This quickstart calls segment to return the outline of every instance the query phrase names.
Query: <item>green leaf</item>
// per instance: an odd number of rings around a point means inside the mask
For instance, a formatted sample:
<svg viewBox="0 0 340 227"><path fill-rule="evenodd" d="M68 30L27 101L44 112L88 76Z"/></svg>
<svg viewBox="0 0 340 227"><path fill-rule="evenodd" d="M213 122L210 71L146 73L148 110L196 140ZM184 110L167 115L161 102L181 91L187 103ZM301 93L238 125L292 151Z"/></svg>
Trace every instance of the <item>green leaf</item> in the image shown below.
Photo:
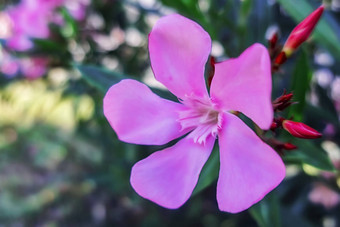
<svg viewBox="0 0 340 227"><path fill-rule="evenodd" d="M212 152L207 162L204 166L202 170L197 184L194 191L193 190L193 195L197 194L209 186L218 178L219 168L219 152L217 147L215 147Z"/></svg>
<svg viewBox="0 0 340 227"><path fill-rule="evenodd" d="M297 209L293 209L290 207L281 206L281 216L284 217L289 217L287 218L283 218L282 221L282 226L297 227L314 227L316 226L312 224L302 216L300 215L295 211ZM301 204L298 205L301 206Z"/></svg>
<svg viewBox="0 0 340 227"><path fill-rule="evenodd" d="M75 37L78 33L78 27L76 22L72 16L70 15L69 11L65 8L61 8L61 10L60 11L65 21L65 23L61 30L61 32L64 36L68 38Z"/></svg>
<svg viewBox="0 0 340 227"><path fill-rule="evenodd" d="M75 69L76 67L80 72L85 81L90 85L96 88L103 93L104 93L114 84L118 83L119 81L123 79L127 79L128 78L116 72L107 70L107 69L101 67L90 65L75 65Z"/></svg>
<svg viewBox="0 0 340 227"><path fill-rule="evenodd" d="M240 13L240 19L244 21L245 23L248 17L251 12L253 1L251 0L245 0L241 2Z"/></svg>
<svg viewBox="0 0 340 227"><path fill-rule="evenodd" d="M102 67L91 65L84 65L74 64L74 67L79 70L81 74L83 79L90 85L94 87L102 93L105 94L110 87L115 84L119 82L123 79L128 79L133 78L129 76L125 76L117 72L113 71L111 71ZM178 102L178 98L167 91L155 88L150 88L153 92L163 98Z"/></svg>
<svg viewBox="0 0 340 227"><path fill-rule="evenodd" d="M313 33L315 40L329 50L336 58L340 59L340 46L339 44L340 40L339 35L335 32L339 30L335 26L334 19L329 15L324 15L328 12L325 12L315 29ZM305 18L314 10L310 2L306 0L298 0L300 1L292 0L277 0L287 12L287 13L291 15L296 22L299 23Z"/></svg>
<svg viewBox="0 0 340 227"><path fill-rule="evenodd" d="M291 90L293 91L294 96L294 100L298 102L297 104L292 105L289 109L289 115L287 116L293 116L295 121L302 121L303 119L303 114L306 102L306 94L309 89L310 82L312 77L312 71L309 64L308 59L308 57L305 51L301 51L294 70L293 75Z"/></svg>
<svg viewBox="0 0 340 227"><path fill-rule="evenodd" d="M64 52L66 51L65 46L57 42L52 41L47 39L41 39L33 38L32 40L35 46L44 51L59 52Z"/></svg>
<svg viewBox="0 0 340 227"><path fill-rule="evenodd" d="M312 141L308 140L297 139L293 138L292 143L299 147L298 148L297 150L290 151L286 153L283 157L284 162L289 162L301 164L305 163L310 165L321 170L330 171L335 171L334 167L327 154L322 148L314 144Z"/></svg>
<svg viewBox="0 0 340 227"><path fill-rule="evenodd" d="M260 227L281 227L280 214L280 210L279 201L277 196L274 192L269 193L265 198L255 205L249 209L249 211L252 216Z"/></svg>
<svg viewBox="0 0 340 227"><path fill-rule="evenodd" d="M337 114L334 114L334 112L327 110L322 107L315 106L310 104L307 104L306 107L306 114L312 121L314 120L320 122L328 122L340 128L340 125Z"/></svg>
<svg viewBox="0 0 340 227"><path fill-rule="evenodd" d="M336 109L334 105L334 101L331 98L327 93L326 89L322 88L320 85L316 84L315 85L314 87L319 100L318 104L320 108L321 110L322 108L323 112L327 112L332 115L334 119L337 119L337 126L339 122L338 118L338 114Z"/></svg>

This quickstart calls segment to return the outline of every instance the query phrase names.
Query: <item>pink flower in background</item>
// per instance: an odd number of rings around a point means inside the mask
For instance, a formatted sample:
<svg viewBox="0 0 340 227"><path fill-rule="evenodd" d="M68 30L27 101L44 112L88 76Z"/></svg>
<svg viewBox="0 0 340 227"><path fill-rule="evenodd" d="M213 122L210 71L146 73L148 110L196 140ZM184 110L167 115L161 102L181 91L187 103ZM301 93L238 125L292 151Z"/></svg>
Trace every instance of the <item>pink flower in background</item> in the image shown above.
<svg viewBox="0 0 340 227"><path fill-rule="evenodd" d="M33 47L33 44L31 40L33 38L45 39L49 37L50 33L49 28L49 23L56 21L60 21L61 18L55 13L56 8L61 6L65 3L65 6L69 11L72 16L77 20L83 19L85 15L86 6L89 4L89 0L74 0L70 1L60 0L22 0L20 3L7 9L7 13L11 21L12 29L11 34L12 35L8 37L6 45L10 48L14 50L21 51L25 51Z"/></svg>
<svg viewBox="0 0 340 227"><path fill-rule="evenodd" d="M86 7L90 4L90 0L72 0L68 1L62 0L22 0L16 5L8 7L5 11L0 13L0 38L6 40L6 45L10 50L23 51L27 51L33 47L32 39L35 38L44 39L48 38L50 34L49 27L49 23L58 21L62 27L63 23L63 18L58 17L56 10L59 7L64 6L75 19L84 19L85 15ZM4 53L0 60L0 71L4 74L10 77L14 76L20 72L26 77L30 79L34 79L42 76L46 73L48 61L46 58L34 57L27 57L19 58L11 56L8 52Z"/></svg>
<svg viewBox="0 0 340 227"><path fill-rule="evenodd" d="M6 39L12 36L12 22L8 14L9 13L4 12L0 12L0 39Z"/></svg>
<svg viewBox="0 0 340 227"><path fill-rule="evenodd" d="M21 62L21 71L24 76L29 79L34 79L38 78L42 76L47 73L47 68L48 60L44 58L34 57L35 58L30 58L22 59Z"/></svg>
<svg viewBox="0 0 340 227"><path fill-rule="evenodd" d="M18 58L11 55L4 51L1 51L0 64L0 72L7 76L7 77L11 77L16 76L19 72L25 77L29 79L35 79L40 77L46 74L48 66L48 59L40 57L30 57Z"/></svg>
<svg viewBox="0 0 340 227"><path fill-rule="evenodd" d="M167 208L178 208L187 201L196 185L200 173L212 150L217 136L220 149L220 171L217 186L217 200L220 210L235 213L245 210L260 200L280 183L285 175L285 167L279 155L259 138L244 122L234 115L232 111L240 111L249 117L263 129L269 129L273 119L273 111L271 101L271 68L270 59L266 48L260 44L254 44L246 50L237 58L215 64L215 74L212 80L210 94L207 90L204 75L204 68L211 50L211 38L197 23L179 15L170 15L159 20L149 35L149 49L152 68L156 79L168 88L170 92L177 96L182 103L178 103L163 99L156 95L145 85L134 80L123 80L110 88L104 99L104 113L110 124L117 134L120 140L134 144L161 145L187 134L173 146L154 153L133 166L131 174L131 183L136 192L143 197Z"/></svg>
<svg viewBox="0 0 340 227"><path fill-rule="evenodd" d="M27 0L23 0L17 5L13 7L8 9L8 13L11 19L13 26L12 35L7 41L7 46L14 50L23 51L27 50L32 48L33 44L30 39L33 38L47 38L49 35L49 26L48 28L49 18L53 10L52 6L55 6L48 1Z"/></svg>
<svg viewBox="0 0 340 227"><path fill-rule="evenodd" d="M67 0L69 1L65 1L65 6L69 12L70 14L74 19L79 21L84 19L86 15L86 9L90 3L90 0Z"/></svg>
<svg viewBox="0 0 340 227"><path fill-rule="evenodd" d="M9 77L13 77L14 76L18 73L20 66L20 64L19 60L13 57L4 51L1 51L0 64L0 72L4 74Z"/></svg>
<svg viewBox="0 0 340 227"><path fill-rule="evenodd" d="M316 183L313 187L313 189L309 192L308 197L311 202L322 205L327 209L331 209L338 205L340 202L340 194L337 192L333 190L324 184L322 183Z"/></svg>
<svg viewBox="0 0 340 227"><path fill-rule="evenodd" d="M79 21L84 20L86 16L86 11L91 2L91 0L67 0L69 1L64 1L64 3L63 5L67 10L70 15L74 20ZM60 26L63 26L65 23L63 16L64 15L58 14L54 14L53 21L52 19L53 23L54 23Z"/></svg>

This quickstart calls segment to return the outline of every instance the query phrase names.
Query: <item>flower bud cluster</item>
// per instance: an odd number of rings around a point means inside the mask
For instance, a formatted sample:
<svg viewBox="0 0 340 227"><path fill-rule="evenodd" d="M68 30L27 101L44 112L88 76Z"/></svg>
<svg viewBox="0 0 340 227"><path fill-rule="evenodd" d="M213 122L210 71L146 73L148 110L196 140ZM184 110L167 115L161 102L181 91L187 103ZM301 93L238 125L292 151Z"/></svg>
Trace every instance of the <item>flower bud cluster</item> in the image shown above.
<svg viewBox="0 0 340 227"><path fill-rule="evenodd" d="M301 122L295 122L290 119L286 119L282 117L275 117L271 125L270 130L274 132L278 129L283 129L295 137L303 139L314 139L319 138L323 135L321 133L307 125ZM292 101L293 96L292 92L287 94L285 90L284 93L279 97L275 99L272 103L274 112L278 112L282 111L291 105L297 103ZM291 143L284 143L278 140L272 138L266 142L273 147L280 155L284 154L283 150L293 150L298 147Z"/></svg>

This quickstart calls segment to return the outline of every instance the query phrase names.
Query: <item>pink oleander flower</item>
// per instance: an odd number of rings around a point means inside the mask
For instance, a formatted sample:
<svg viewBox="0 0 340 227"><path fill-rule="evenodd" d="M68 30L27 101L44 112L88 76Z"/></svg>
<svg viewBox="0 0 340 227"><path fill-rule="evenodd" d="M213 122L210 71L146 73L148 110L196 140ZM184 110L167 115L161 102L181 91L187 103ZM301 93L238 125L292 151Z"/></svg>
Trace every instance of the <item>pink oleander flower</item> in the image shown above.
<svg viewBox="0 0 340 227"><path fill-rule="evenodd" d="M62 25L63 23L63 18L55 12L57 7L64 5L70 13L76 20L80 20L84 19L86 11L86 7L90 4L90 0L67 0L69 1L61 0L21 0L18 4L10 7L9 6L5 13L10 19L10 28L11 34L6 36L7 41L6 44L9 48L19 51L25 51L32 48L33 46L32 38L36 38L43 39L48 38L50 34L49 25L52 22ZM3 20L0 16L0 24ZM2 31L0 30L0 36Z"/></svg>
<svg viewBox="0 0 340 227"><path fill-rule="evenodd" d="M309 192L308 197L311 202L322 205L327 209L331 209L338 205L340 202L340 194L337 192L333 190L324 184L322 183L316 183L311 191Z"/></svg>
<svg viewBox="0 0 340 227"><path fill-rule="evenodd" d="M11 20L12 28L12 33L10 37L8 37L7 44L8 47L14 50L25 51L33 47L32 38L36 38L43 39L48 38L50 33L49 28L49 24L55 17L54 13L55 9L63 4L65 0L21 0L20 3L7 9L7 12Z"/></svg>
<svg viewBox="0 0 340 227"><path fill-rule="evenodd" d="M66 0L68 1L62 0L64 2L63 5L67 10L71 17L77 21L85 20L87 8L90 4L91 2L91 0ZM52 22L60 26L64 26L65 24L64 16L59 13L55 13L53 16Z"/></svg>
<svg viewBox="0 0 340 227"><path fill-rule="evenodd" d="M0 54L0 72L7 76L7 77L11 77L15 76L18 72L20 67L20 63L19 60L11 56L11 55L4 51L1 51Z"/></svg>
<svg viewBox="0 0 340 227"><path fill-rule="evenodd" d="M0 72L2 73L8 77L13 77L20 73L21 74L28 79L35 79L40 77L46 74L48 66L48 59L40 57L30 57L18 58L14 56L11 55L5 51L1 51L0 64Z"/></svg>
<svg viewBox="0 0 340 227"><path fill-rule="evenodd" d="M31 57L33 58L29 58L21 59L20 63L21 69L22 74L28 79L35 79L40 77L46 74L48 61L46 58L36 57Z"/></svg>
<svg viewBox="0 0 340 227"><path fill-rule="evenodd" d="M65 6L69 12L70 14L74 19L79 21L84 19L86 15L86 9L90 3L90 0L67 0L69 1L65 1Z"/></svg>
<svg viewBox="0 0 340 227"><path fill-rule="evenodd" d="M266 48L260 44L254 44L246 50L237 58L215 64L215 74L211 83L210 93L208 93L204 76L204 68L211 50L211 38L197 23L179 15L171 15L162 18L156 23L149 36L149 51L152 68L156 79L164 85L179 99L180 103L163 99L153 93L146 85L134 80L126 79L110 87L104 99L104 114L121 141L131 143L149 145L161 145L185 135L175 145L154 153L134 165L131 174L131 185L139 195L164 207L172 209L180 207L188 200L198 180L199 175L212 150L217 136L220 150L220 170L217 185L217 200L220 210L234 213L242 211L259 201L282 181L285 175L285 167L280 157L270 146L266 144L241 120L232 111L241 111L264 129L269 129L273 119L273 111L271 101L271 68L270 59Z"/></svg>
<svg viewBox="0 0 340 227"><path fill-rule="evenodd" d="M47 38L49 35L49 28L48 26L50 17L56 4L55 5L55 1L29 0L22 0L19 4L12 7L8 9L8 13L12 22L13 27L12 30L12 35L7 41L7 46L14 50L23 51L27 50L33 47L33 42L32 44L31 38Z"/></svg>
<svg viewBox="0 0 340 227"><path fill-rule="evenodd" d="M12 23L10 18L8 14L9 13L4 12L0 12L0 39L5 39L9 38L12 34Z"/></svg>

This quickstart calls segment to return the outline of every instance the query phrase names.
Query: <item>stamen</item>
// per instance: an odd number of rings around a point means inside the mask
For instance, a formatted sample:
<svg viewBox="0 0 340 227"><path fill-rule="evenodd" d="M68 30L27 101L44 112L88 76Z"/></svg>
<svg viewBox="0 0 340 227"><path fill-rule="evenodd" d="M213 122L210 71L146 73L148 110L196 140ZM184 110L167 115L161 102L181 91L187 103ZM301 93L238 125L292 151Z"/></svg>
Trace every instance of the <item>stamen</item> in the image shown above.
<svg viewBox="0 0 340 227"><path fill-rule="evenodd" d="M215 138L221 126L221 119L220 112L215 109L212 101L208 97L199 99L194 97L187 97L183 100L179 100L189 109L179 112L179 117L178 121L179 121L183 130L188 129L193 131L189 134L189 138L193 138L194 142L201 144L205 144L206 140L209 136L214 136Z"/></svg>

